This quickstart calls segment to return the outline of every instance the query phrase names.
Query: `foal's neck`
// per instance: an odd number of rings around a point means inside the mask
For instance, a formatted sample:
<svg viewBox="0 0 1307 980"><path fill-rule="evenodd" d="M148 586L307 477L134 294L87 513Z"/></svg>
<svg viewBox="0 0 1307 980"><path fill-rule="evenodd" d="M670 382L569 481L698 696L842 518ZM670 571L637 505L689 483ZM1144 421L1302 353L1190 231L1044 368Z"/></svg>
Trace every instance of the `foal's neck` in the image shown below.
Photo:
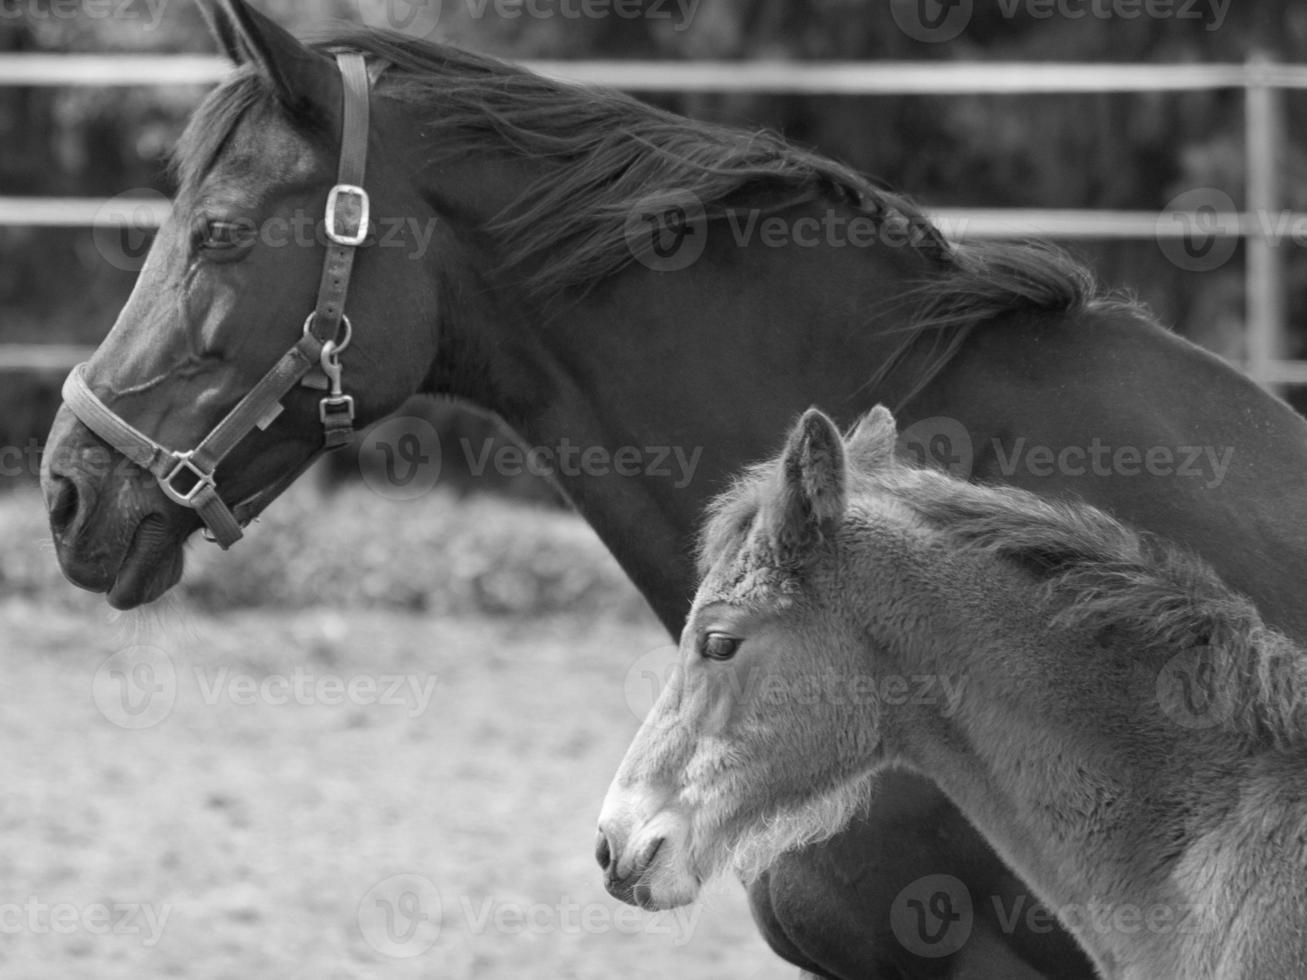
<svg viewBox="0 0 1307 980"><path fill-rule="evenodd" d="M1195 735L1159 710L1156 694L1159 656L1085 630L1050 627L1057 608L1033 577L990 556L960 552L938 543L905 545L879 541L865 566L879 567L879 576L858 591L913 627L895 636L873 610L868 617L878 674L937 679L936 689L960 692L960 698L909 709L882 706L882 735L887 756L936 781L1006 860L1082 940L1110 976L1135 976L1141 955L1158 976L1168 976L1176 936L1165 937L1157 950L1143 950L1152 938L1111 926L1112 916L1186 915L1196 903L1177 886L1171 863L1188 844L1194 779L1230 777L1211 761L1214 753L1193 751ZM994 910L1008 916L1030 914L1031 910L1006 907Z"/></svg>

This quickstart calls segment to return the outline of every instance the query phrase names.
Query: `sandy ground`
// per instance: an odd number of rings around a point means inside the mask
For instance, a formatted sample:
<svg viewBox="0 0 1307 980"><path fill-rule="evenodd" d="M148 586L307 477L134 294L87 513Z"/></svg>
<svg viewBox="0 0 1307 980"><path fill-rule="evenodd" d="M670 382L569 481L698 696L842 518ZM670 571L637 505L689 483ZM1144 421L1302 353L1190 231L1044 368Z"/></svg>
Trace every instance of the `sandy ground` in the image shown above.
<svg viewBox="0 0 1307 980"><path fill-rule="evenodd" d="M728 880L694 908L653 917L607 897L592 857L594 822L604 790L648 700L649 672L671 652L666 637L652 621L558 615L537 620L331 609L203 614L176 603L160 611L115 617L94 597L44 599L0 593L0 641L4 654L0 773L0 975L9 978L260 978L332 980L347 978L793 978L797 972L772 956L755 932L739 885Z"/></svg>

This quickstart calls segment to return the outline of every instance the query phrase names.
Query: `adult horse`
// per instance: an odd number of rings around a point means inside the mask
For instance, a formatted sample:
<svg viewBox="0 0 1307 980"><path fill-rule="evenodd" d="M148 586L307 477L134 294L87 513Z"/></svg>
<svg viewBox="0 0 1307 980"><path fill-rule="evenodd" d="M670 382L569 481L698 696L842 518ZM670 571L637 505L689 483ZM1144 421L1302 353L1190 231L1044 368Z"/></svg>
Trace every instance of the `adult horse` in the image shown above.
<svg viewBox="0 0 1307 980"><path fill-rule="evenodd" d="M375 81L366 183L378 236L358 251L348 295L353 345L335 360L359 423L385 416L416 391L461 396L501 415L531 446L584 448L635 466L560 465L558 481L672 631L679 630L695 587L691 549L703 506L740 465L768 454L800 411L818 402L844 423L883 401L933 446L949 440L972 474L1051 494L1076 493L1127 520L1190 544L1281 628L1307 639L1298 585L1307 573L1307 427L1288 407L1132 308L1097 299L1084 270L1044 249L989 245L950 247L907 201L879 191L853 172L773 138L689 122L611 92L567 87L482 57L391 35L363 31L333 41L369 57ZM215 35L241 69L200 107L177 152L180 189L127 307L70 392L100 432L116 417L150 440L128 465L68 409L55 420L44 462L44 487L59 560L67 577L124 608L154 600L181 577L183 542L201 525L195 510L176 501L200 494L221 539L235 538L227 504L251 514L323 447L323 421L337 440L339 416L316 390L276 385L284 410L237 411L249 435L226 446L212 485L177 455L159 456L149 445L189 451L304 343L313 356L345 336L301 327L320 287L337 321L344 246L286 234L320 219L341 170L357 172L357 71L347 84L323 49L312 51L238 0L215 9ZM750 890L756 918L777 953L816 974L837 978L1092 976L1067 935L1007 910L1035 902L935 787L913 777L891 776L867 817L830 843L785 857ZM945 872L967 883L978 916L968 944L944 957L899 945L888 921L894 900L912 882ZM704 452L690 485L661 461L670 448ZM358 194L333 192L353 213L340 230L358 231ZM1193 467L1192 447L1229 465ZM167 493L138 467L174 478Z"/></svg>

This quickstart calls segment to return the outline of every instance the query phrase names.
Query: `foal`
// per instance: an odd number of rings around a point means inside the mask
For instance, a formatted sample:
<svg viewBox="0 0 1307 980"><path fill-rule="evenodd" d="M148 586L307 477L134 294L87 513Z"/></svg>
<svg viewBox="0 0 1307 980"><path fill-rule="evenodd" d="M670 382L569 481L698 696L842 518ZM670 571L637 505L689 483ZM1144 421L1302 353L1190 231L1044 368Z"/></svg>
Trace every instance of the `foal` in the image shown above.
<svg viewBox="0 0 1307 980"><path fill-rule="evenodd" d="M1083 945L1105 977L1156 980L1307 978L1307 657L1195 557L1131 530L1089 505L1050 502L1018 489L973 485L896 459L894 418L878 407L844 440L827 417L812 409L796 425L780 458L747 471L714 505L700 546L702 581L682 637L678 667L626 755L603 806L597 855L613 895L653 910L689 903L707 878L730 865L748 878L785 850L834 834L866 803L885 767L903 766L934 779ZM959 904L1001 900L963 892Z"/></svg>

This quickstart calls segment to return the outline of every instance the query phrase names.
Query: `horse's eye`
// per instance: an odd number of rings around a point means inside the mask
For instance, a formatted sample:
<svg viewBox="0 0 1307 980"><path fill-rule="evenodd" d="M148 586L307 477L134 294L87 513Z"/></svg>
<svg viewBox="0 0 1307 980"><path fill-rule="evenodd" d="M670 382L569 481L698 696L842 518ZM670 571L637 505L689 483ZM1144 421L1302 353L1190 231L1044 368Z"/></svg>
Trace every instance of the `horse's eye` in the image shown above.
<svg viewBox="0 0 1307 980"><path fill-rule="evenodd" d="M197 243L201 248L211 250L224 250L242 247L253 241L254 229L248 222L221 220L209 220L202 223L197 233Z"/></svg>
<svg viewBox="0 0 1307 980"><path fill-rule="evenodd" d="M725 661L730 659L737 653L743 639L717 632L711 632L704 635L701 641L700 650L701 656L707 659L718 661Z"/></svg>

